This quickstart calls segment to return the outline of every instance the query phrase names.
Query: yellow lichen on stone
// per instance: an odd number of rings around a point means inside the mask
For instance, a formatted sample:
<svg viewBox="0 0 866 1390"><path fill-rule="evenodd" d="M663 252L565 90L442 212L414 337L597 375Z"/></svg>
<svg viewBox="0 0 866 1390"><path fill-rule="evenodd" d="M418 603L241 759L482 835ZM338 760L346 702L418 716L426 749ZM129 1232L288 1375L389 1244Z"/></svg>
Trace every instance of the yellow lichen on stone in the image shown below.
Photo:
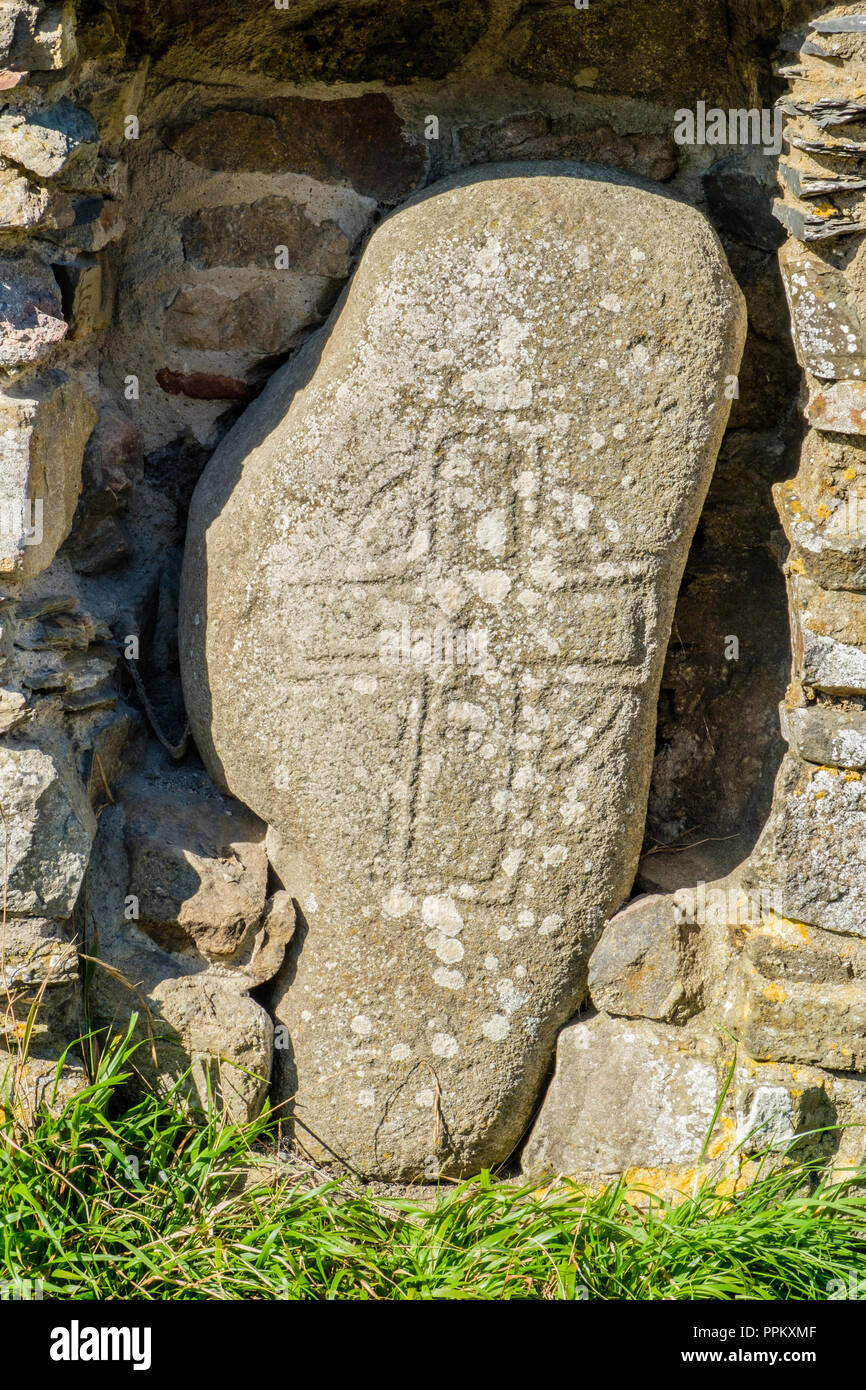
<svg viewBox="0 0 866 1390"><path fill-rule="evenodd" d="M787 997L787 993L776 981L766 985L763 991L764 997L773 1002L783 1002Z"/></svg>

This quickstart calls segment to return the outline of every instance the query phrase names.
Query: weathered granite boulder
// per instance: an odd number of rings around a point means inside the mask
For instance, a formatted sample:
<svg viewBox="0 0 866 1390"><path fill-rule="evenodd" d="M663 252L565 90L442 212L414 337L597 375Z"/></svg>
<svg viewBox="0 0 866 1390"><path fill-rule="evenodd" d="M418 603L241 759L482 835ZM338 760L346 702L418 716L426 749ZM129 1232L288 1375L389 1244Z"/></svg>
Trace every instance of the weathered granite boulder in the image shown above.
<svg viewBox="0 0 866 1390"><path fill-rule="evenodd" d="M522 1134L560 1028L584 993L587 960L604 922L629 894L639 851L652 754L658 686L677 586L729 409L725 378L736 371L744 335L744 308L714 235L699 214L648 186L584 166L511 164L470 171L421 194L376 230L340 308L225 440L200 483L191 510L181 604L181 654L186 700L196 739L211 774L270 824L271 861L302 912L299 934L272 996L290 1045L276 1054L276 1099L294 1098L305 1142L366 1172L399 1178L436 1170L463 1172L505 1158Z"/></svg>

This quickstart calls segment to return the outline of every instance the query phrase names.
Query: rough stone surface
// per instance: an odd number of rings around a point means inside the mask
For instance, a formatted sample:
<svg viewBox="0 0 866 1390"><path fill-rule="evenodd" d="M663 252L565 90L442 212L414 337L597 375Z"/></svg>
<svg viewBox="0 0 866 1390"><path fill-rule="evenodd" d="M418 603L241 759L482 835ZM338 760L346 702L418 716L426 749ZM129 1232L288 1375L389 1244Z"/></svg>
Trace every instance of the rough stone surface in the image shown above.
<svg viewBox="0 0 866 1390"><path fill-rule="evenodd" d="M520 6L512 37L514 51L510 66L515 75L534 82L558 83L573 90L660 100L672 107L691 104L709 91L720 105L745 106L752 58L748 37L757 15L752 8L732 6L724 12L708 0L661 0L649 10L624 0L578 8L574 5L536 5L529 0Z"/></svg>
<svg viewBox="0 0 866 1390"><path fill-rule="evenodd" d="M730 1028L752 1058L763 1061L809 1063L840 1071L862 1070L866 1059L866 952L861 941L848 940L796 923L780 922L752 936L736 965Z"/></svg>
<svg viewBox="0 0 866 1390"><path fill-rule="evenodd" d="M650 1169L697 1166L711 1124L719 1090L718 1050L710 1041L644 1021L628 1021L600 1015L565 1027L559 1035L555 1074L522 1154L522 1169L527 1176L615 1177L633 1168Z"/></svg>
<svg viewBox="0 0 866 1390"><path fill-rule="evenodd" d="M349 242L344 232L332 220L317 224L291 199L269 196L248 205L207 208L183 221L182 230L185 254L190 264L202 268L225 266L264 268L273 267L279 246L287 249L289 266L292 270L341 279L348 273Z"/></svg>
<svg viewBox="0 0 866 1390"><path fill-rule="evenodd" d="M33 110L10 106L0 112L0 156L43 178L59 178L65 186L76 188L87 186L94 177L98 152L98 134L95 123L89 113L77 107L65 97L50 107Z"/></svg>
<svg viewBox="0 0 866 1390"><path fill-rule="evenodd" d="M810 395L806 413L809 422L819 429L838 433L858 435L866 434L866 381L851 380L837 382Z"/></svg>
<svg viewBox="0 0 866 1390"><path fill-rule="evenodd" d="M777 779L773 810L747 868L747 881L780 889L780 911L786 918L857 936L866 936L866 865L863 850L866 827L866 784L856 770L844 771L805 764L790 754L784 760Z"/></svg>
<svg viewBox="0 0 866 1390"><path fill-rule="evenodd" d="M788 1152L796 1145L800 1149L806 1135L812 1135L833 1124L837 1117L819 1074L813 1084L802 1086L775 1083L763 1078L741 1086L736 1097L737 1143L739 1149L746 1154L758 1154L769 1150Z"/></svg>
<svg viewBox="0 0 866 1390"><path fill-rule="evenodd" d="M14 394L0 394L0 441L3 447L0 462L0 574L7 582L29 580L47 568L70 531L81 488L82 463L86 445L98 415L78 382L67 378L62 372L52 372Z"/></svg>
<svg viewBox="0 0 866 1390"><path fill-rule="evenodd" d="M8 880L6 890L6 910L13 917L68 919L77 899L86 868L96 825L84 788L67 763L63 749L17 746L9 742L0 747L0 798L8 834Z"/></svg>
<svg viewBox="0 0 866 1390"><path fill-rule="evenodd" d="M168 130L163 137L166 144L184 158L211 170L253 170L275 173L290 169L317 179L349 182L361 194L392 204L408 194L418 183L427 166L427 154L422 144L404 137L401 123L390 100L383 93L368 93L361 97L323 101L291 97L266 103L260 113L218 109L188 127Z"/></svg>
<svg viewBox="0 0 866 1390"><path fill-rule="evenodd" d="M456 132L461 162L466 166L505 160L549 159L568 159L613 166L627 172L662 181L674 174L677 166L676 149L672 137L645 133L620 134L608 126L574 129L562 121L557 122L543 111L533 110L512 115L491 123L463 126Z"/></svg>
<svg viewBox="0 0 866 1390"><path fill-rule="evenodd" d="M866 343L856 306L848 301L851 296L843 274L813 252L808 252L791 241L779 256L798 357L803 366L815 376L829 380L849 379L866 376Z"/></svg>
<svg viewBox="0 0 866 1390"><path fill-rule="evenodd" d="M803 685L833 695L860 695L866 693L866 597L822 588L795 576L791 588L791 625L795 671Z"/></svg>
<svg viewBox="0 0 866 1390"><path fill-rule="evenodd" d="M162 368L156 374L156 379L163 391L170 395L180 395L199 400L242 400L250 394L250 386L246 379L202 372L180 372L167 368Z"/></svg>
<svg viewBox="0 0 866 1390"><path fill-rule="evenodd" d="M107 269L107 263L99 256L81 255L56 267L54 272L62 291L65 313L69 326L69 341L75 341L107 328L111 321L113 292L114 287Z"/></svg>
<svg viewBox="0 0 866 1390"><path fill-rule="evenodd" d="M37 987L75 986L78 981L78 958L75 944L57 921L43 918L11 918L7 916L3 938L3 952L0 967L0 991L8 996Z"/></svg>
<svg viewBox="0 0 866 1390"><path fill-rule="evenodd" d="M280 286L271 279L241 290L202 283L180 289L166 312L166 324L170 337L178 346L210 351L241 349L264 355L275 355L287 352L297 339L299 330L320 322L317 296L311 296L312 301L300 299L294 286Z"/></svg>
<svg viewBox="0 0 866 1390"><path fill-rule="evenodd" d="M65 68L74 60L77 51L74 28L75 17L73 0L66 0L61 4L44 6L24 0L3 0L0 10L0 66L25 72L50 72Z"/></svg>
<svg viewBox="0 0 866 1390"><path fill-rule="evenodd" d="M57 1067L60 1054L52 1056L29 1055L24 1059L13 1051L6 1053L0 1052L0 1102L14 1109L24 1117L30 1118L43 1111L60 1113L66 1105L90 1086L89 1078L83 1063L73 1055L67 1055L58 1082Z"/></svg>
<svg viewBox="0 0 866 1390"><path fill-rule="evenodd" d="M254 820L245 809L217 797L201 775L150 770L124 781L116 791L116 804L103 809L88 876L88 922L94 938L90 950L110 968L95 970L92 988L92 1011L97 1026L118 1028L137 1013L141 1071L160 1085L172 1086L191 1068L187 1091L193 1104L208 1104L208 1084L228 1115L242 1122L257 1114L268 1091L275 1035L270 1017L248 992L278 971L294 928L293 910L281 894L267 904L262 850L247 838ZM226 835L234 837L230 845L216 843ZM136 898L141 918L133 916Z"/></svg>
<svg viewBox="0 0 866 1390"><path fill-rule="evenodd" d="M596 1007L609 1013L633 1018L642 1017L665 1022L682 1022L697 1010L701 983L692 958L694 929L678 920L672 898L659 896L641 897L629 904L608 923L589 963L589 991Z"/></svg>
<svg viewBox="0 0 866 1390"><path fill-rule="evenodd" d="M59 287L49 268L33 258L21 257L0 259L0 367L6 370L42 360L65 338L68 329L63 314Z"/></svg>
<svg viewBox="0 0 866 1390"><path fill-rule="evenodd" d="M677 583L728 411L724 377L736 369L744 333L742 303L711 230L695 212L650 190L578 165L508 165L446 181L394 216L374 234L338 318L269 388L218 452L193 500L185 564L180 641L186 699L197 742L211 773L269 822L275 869L304 912L298 943L273 995L277 1018L288 1026L292 1050L278 1057L276 1098L295 1095L303 1123L364 1171L395 1175L422 1173L431 1156L452 1172L504 1158L521 1135L556 1034L583 992L587 960L604 920L626 897L636 865L650 764L659 677Z"/></svg>
<svg viewBox="0 0 866 1390"><path fill-rule="evenodd" d="M803 760L821 765L829 765L841 768L866 769L866 710L847 711L833 708L811 707L788 707L783 703L780 707L781 732L794 753Z"/></svg>
<svg viewBox="0 0 866 1390"><path fill-rule="evenodd" d="M18 230L30 232L38 228L58 227L72 223L74 214L68 199L62 192L57 193L32 181L15 169L3 169L0 173L0 231Z"/></svg>
<svg viewBox="0 0 866 1390"><path fill-rule="evenodd" d="M130 891L139 898L139 926L165 948L177 951L194 950L209 960L226 961L239 953L259 927L267 895L267 859L263 843L264 829L244 808L222 809L214 799L199 805L151 796L138 802L130 795L126 823L126 841L130 864Z"/></svg>
<svg viewBox="0 0 866 1390"><path fill-rule="evenodd" d="M866 529L854 530L845 525L834 524L834 515L818 516L803 492L801 484L796 478L774 487L774 495L786 536L794 551L796 561L804 574L819 584L846 590L866 589Z"/></svg>

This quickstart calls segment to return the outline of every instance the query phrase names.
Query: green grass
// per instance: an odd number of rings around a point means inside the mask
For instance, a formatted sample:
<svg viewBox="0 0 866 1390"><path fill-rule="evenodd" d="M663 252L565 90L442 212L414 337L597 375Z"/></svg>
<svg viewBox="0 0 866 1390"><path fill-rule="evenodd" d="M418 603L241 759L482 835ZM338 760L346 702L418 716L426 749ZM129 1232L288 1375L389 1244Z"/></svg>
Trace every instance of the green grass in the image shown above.
<svg viewBox="0 0 866 1390"><path fill-rule="evenodd" d="M734 1198L706 1184L691 1201L634 1207L620 1185L594 1196L564 1182L549 1189L520 1187L483 1176L455 1187L442 1185L435 1201L384 1198L355 1183L317 1181L310 1173L275 1181L274 1141L267 1117L245 1129L189 1116L173 1098L146 1096L132 1106L121 1104L122 1089L130 1074L130 1046L120 1039L104 1055L94 1084L56 1116L44 1115L25 1133L6 1115L0 1122L0 1278L41 1281L44 1296L71 1299L576 1299L824 1299L832 1279L866 1278L866 1185L855 1179L831 1188L803 1168L767 1173Z"/></svg>

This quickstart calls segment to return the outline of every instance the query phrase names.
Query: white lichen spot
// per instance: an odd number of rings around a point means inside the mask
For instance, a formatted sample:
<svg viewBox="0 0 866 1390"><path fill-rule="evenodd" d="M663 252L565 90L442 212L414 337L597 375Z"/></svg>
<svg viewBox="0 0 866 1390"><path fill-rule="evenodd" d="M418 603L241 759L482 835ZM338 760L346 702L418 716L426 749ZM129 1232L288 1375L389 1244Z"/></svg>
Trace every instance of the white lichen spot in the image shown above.
<svg viewBox="0 0 866 1390"><path fill-rule="evenodd" d="M542 859L545 867L554 867L562 865L566 860L568 856L568 847L563 845L553 845L555 846L542 847Z"/></svg>
<svg viewBox="0 0 866 1390"><path fill-rule="evenodd" d="M414 1103L420 1108L425 1109L429 1109L433 1107L435 1099L435 1093L432 1089L426 1088L416 1093L414 1097Z"/></svg>
<svg viewBox="0 0 866 1390"><path fill-rule="evenodd" d="M510 1031L510 1021L507 1017L498 1014L483 1022L481 1031L490 1042L500 1042L504 1040Z"/></svg>
<svg viewBox="0 0 866 1390"><path fill-rule="evenodd" d="M506 978L498 982L496 987L499 995L501 1011L507 1015L513 1015L527 1000L528 996L518 991L511 979Z"/></svg>
<svg viewBox="0 0 866 1390"><path fill-rule="evenodd" d="M500 557L505 553L507 535L505 518L503 513L498 512L487 514L478 521L476 528L476 538L480 547L486 550L496 557Z"/></svg>
<svg viewBox="0 0 866 1390"><path fill-rule="evenodd" d="M458 939L449 937L439 934L439 940L434 948L438 957L443 963L453 965L459 963L464 957L464 947Z"/></svg>
<svg viewBox="0 0 866 1390"><path fill-rule="evenodd" d="M465 985L465 978L462 973L456 970L449 970L443 967L439 967L433 973L433 980L436 985L441 988L456 991L462 989Z"/></svg>
<svg viewBox="0 0 866 1390"><path fill-rule="evenodd" d="M471 583L482 600L496 606L500 605L508 595L512 586L512 579L503 571L491 570L471 572L467 573L466 578Z"/></svg>
<svg viewBox="0 0 866 1390"><path fill-rule="evenodd" d="M564 921L563 917L558 914L548 914L542 921L538 934L541 936L547 936L555 933L560 930L563 925Z"/></svg>
<svg viewBox="0 0 866 1390"><path fill-rule="evenodd" d="M397 919L406 915L415 906L415 898L402 887L393 887L382 902L382 911L389 917Z"/></svg>
<svg viewBox="0 0 866 1390"><path fill-rule="evenodd" d="M537 487L537 477L536 473L530 470L524 470L517 477L514 483L514 488L518 496L525 500L531 497L534 493Z"/></svg>
<svg viewBox="0 0 866 1390"><path fill-rule="evenodd" d="M370 1019L366 1015L360 1014L353 1018L350 1025L353 1032L360 1036L368 1036L373 1030L373 1025Z"/></svg>
<svg viewBox="0 0 866 1390"><path fill-rule="evenodd" d="M358 1106L362 1108L370 1108L374 1107L376 1098L374 1090L364 1089L358 1093L357 1100Z"/></svg>
<svg viewBox="0 0 866 1390"><path fill-rule="evenodd" d="M522 323L514 315L507 315L500 325L500 333L497 345L497 353L505 360L511 360L519 354L522 343L529 333L529 325Z"/></svg>
<svg viewBox="0 0 866 1390"><path fill-rule="evenodd" d="M457 1055L459 1051L459 1047L456 1039L452 1034L441 1032L434 1034L432 1039L431 1048L434 1055L446 1058L451 1058Z"/></svg>
<svg viewBox="0 0 866 1390"><path fill-rule="evenodd" d="M446 716L448 722L462 729L469 729L482 732L488 727L488 715L481 706L469 701L451 702L447 707Z"/></svg>
<svg viewBox="0 0 866 1390"><path fill-rule="evenodd" d="M484 369L474 369L464 373L460 380L461 388L473 398L474 404L485 409L498 412L518 410L530 406L533 398L533 385L531 379L519 377L515 366L509 362Z"/></svg>
<svg viewBox="0 0 866 1390"><path fill-rule="evenodd" d="M594 508L594 502L587 496L580 493L575 493L572 500L572 507L575 530L582 532L587 530L591 514Z"/></svg>
<svg viewBox="0 0 866 1390"><path fill-rule="evenodd" d="M452 897L445 895L431 895L424 898L422 906L422 919L425 925L440 932L446 936L457 936L463 929L463 919Z"/></svg>
<svg viewBox="0 0 866 1390"><path fill-rule="evenodd" d="M514 877L521 865L525 856L525 849L521 848L516 848L511 850L503 857L502 864L502 869L504 874L509 878Z"/></svg>
<svg viewBox="0 0 866 1390"><path fill-rule="evenodd" d="M391 1049L390 1056L393 1061L398 1062L408 1061L411 1057L411 1048L406 1044L397 1044Z"/></svg>

